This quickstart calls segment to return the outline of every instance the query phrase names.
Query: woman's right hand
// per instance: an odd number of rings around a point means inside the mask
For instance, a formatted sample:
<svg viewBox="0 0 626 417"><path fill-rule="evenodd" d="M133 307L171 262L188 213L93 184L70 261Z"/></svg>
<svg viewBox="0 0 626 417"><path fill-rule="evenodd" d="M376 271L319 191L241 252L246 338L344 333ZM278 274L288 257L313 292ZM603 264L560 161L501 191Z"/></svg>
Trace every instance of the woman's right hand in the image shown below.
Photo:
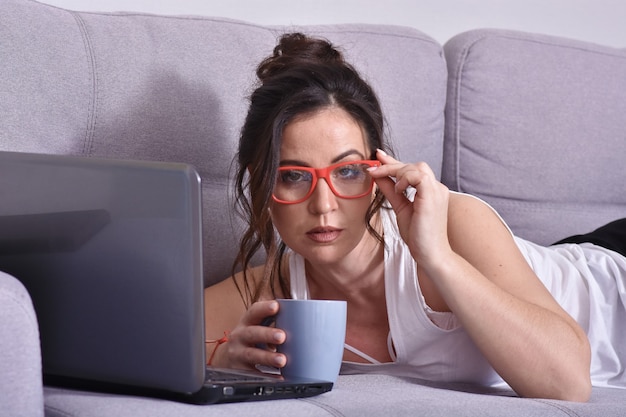
<svg viewBox="0 0 626 417"><path fill-rule="evenodd" d="M244 369L255 369L256 365L260 365L277 368L282 368L286 363L286 358L284 354L276 352L275 346L284 343L286 335L283 330L261 324L266 318L274 316L278 313L279 305L275 300L259 301L251 305L235 328L231 330L227 342L218 347L213 358L211 366ZM259 347L259 346L267 346L267 350Z"/></svg>

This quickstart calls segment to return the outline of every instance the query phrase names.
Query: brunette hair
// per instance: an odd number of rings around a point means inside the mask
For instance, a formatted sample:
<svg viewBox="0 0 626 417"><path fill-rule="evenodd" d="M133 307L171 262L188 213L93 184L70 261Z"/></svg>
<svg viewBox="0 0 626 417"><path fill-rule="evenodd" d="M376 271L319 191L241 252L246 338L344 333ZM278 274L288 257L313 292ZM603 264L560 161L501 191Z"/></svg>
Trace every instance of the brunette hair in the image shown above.
<svg viewBox="0 0 626 417"><path fill-rule="evenodd" d="M275 296L277 286L285 296L289 296L289 279L281 275L282 263L286 247L274 229L269 211L279 163L279 154L283 131L286 125L295 118L332 106L340 107L353 117L361 126L366 135L366 139L372 152L379 148L391 153L383 139L384 121L379 102L372 88L365 82L352 65L345 61L342 53L327 40L309 37L299 32L282 35L272 55L263 60L258 67L256 73L260 83L251 95L249 109L241 133L237 158L238 166L236 176L236 207L247 223L247 228L241 238L239 252L233 266L233 272L241 268L244 274L244 288L237 287L246 305L257 301L262 290L268 287ZM246 274L254 256L262 247L266 253L265 273L259 286L252 286ZM382 238L370 225L371 218L380 208L384 198L378 191L369 208L365 219L367 230L382 242Z"/></svg>

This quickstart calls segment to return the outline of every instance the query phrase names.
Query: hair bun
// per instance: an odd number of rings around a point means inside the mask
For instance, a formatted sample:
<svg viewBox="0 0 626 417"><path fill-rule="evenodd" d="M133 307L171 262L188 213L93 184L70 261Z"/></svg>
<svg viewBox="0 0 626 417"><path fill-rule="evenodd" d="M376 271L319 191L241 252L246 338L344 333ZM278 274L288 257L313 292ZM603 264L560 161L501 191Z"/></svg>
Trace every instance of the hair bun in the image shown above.
<svg viewBox="0 0 626 417"><path fill-rule="evenodd" d="M309 37L301 33L292 33L282 35L276 47L274 48L273 55L265 59L259 66L257 70L257 75L260 80L264 81L281 73L286 69L301 65L326 65L334 63L344 65L345 63L343 56L329 41L322 39Z"/></svg>

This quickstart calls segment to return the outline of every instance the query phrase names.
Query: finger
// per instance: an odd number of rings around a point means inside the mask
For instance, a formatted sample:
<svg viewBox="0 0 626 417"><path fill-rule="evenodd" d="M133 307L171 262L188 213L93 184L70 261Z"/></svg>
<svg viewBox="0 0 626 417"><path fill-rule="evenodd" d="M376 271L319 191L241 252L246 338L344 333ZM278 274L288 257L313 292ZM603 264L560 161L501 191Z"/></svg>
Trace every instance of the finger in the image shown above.
<svg viewBox="0 0 626 417"><path fill-rule="evenodd" d="M376 151L376 156L378 160L384 164L388 164L397 163L400 162L394 158L381 149L379 147Z"/></svg>
<svg viewBox="0 0 626 417"><path fill-rule="evenodd" d="M384 177L379 179L375 179L375 182L385 197L389 202L394 210L397 212L402 209L405 205L410 204L410 202L403 193L398 193L396 190L396 184L390 177Z"/></svg>
<svg viewBox="0 0 626 417"><path fill-rule="evenodd" d="M234 329L231 333L228 344L229 352L229 356L234 363L242 364L248 367L253 367L257 364L261 363L269 366L282 366L286 361L283 355L276 352L275 346L284 343L286 336L284 330L258 325L251 326L240 326ZM272 349L267 347L272 345Z"/></svg>
<svg viewBox="0 0 626 417"><path fill-rule="evenodd" d="M372 167L368 169L370 175L374 178L382 178L386 176L394 177L396 172L403 164L387 154L383 150L378 149L376 154L377 158L382 164L382 165L376 167Z"/></svg>
<svg viewBox="0 0 626 417"><path fill-rule="evenodd" d="M257 340L268 345L279 345L285 342L286 336L284 330L276 328L270 328L263 326L255 326L252 330L258 331L259 336Z"/></svg>
<svg viewBox="0 0 626 417"><path fill-rule="evenodd" d="M251 363L277 367L281 367L285 365L286 361L285 355L277 352L276 346L284 343L286 336L285 332L281 329L270 328L263 326L256 326L249 328L252 331L259 331L258 335L255 339L262 342L255 344L255 347L247 347L246 350L250 355L256 355L256 359Z"/></svg>
<svg viewBox="0 0 626 417"><path fill-rule="evenodd" d="M402 192L410 187L419 188L421 184L429 183L433 183L436 179L432 169L424 162L413 164L409 164L405 165L399 169L396 174L396 188L397 192Z"/></svg>
<svg viewBox="0 0 626 417"><path fill-rule="evenodd" d="M396 179L395 189L397 193L401 193L405 191L410 187L418 188L425 179L428 176L412 167L407 167L402 168L397 174Z"/></svg>
<svg viewBox="0 0 626 417"><path fill-rule="evenodd" d="M284 367L287 361L286 356L281 353L277 353L253 347L245 347L242 353L244 360L249 366L254 367L257 365L261 365L280 368Z"/></svg>
<svg viewBox="0 0 626 417"><path fill-rule="evenodd" d="M242 345L251 346L257 346L265 348L266 345L278 345L284 343L286 336L284 330L273 327L269 327L260 325L253 325L249 326L237 327L231 334L231 340L235 340Z"/></svg>
<svg viewBox="0 0 626 417"><path fill-rule="evenodd" d="M287 360L285 354L269 351L251 346L231 345L229 347L229 357L232 358L229 366L237 368L255 369L257 365L261 365L280 368L286 365Z"/></svg>
<svg viewBox="0 0 626 417"><path fill-rule="evenodd" d="M256 302L250 306L243 318L242 323L246 325L260 325L268 318L276 315L279 309L279 305L277 301L273 300L266 301L260 301Z"/></svg>

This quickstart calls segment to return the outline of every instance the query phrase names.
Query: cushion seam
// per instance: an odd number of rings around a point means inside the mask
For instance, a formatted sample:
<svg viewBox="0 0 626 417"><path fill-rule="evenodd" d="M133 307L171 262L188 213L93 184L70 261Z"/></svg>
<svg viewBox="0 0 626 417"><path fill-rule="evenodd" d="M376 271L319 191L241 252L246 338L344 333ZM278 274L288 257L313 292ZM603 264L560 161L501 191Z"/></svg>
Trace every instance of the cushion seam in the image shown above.
<svg viewBox="0 0 626 417"><path fill-rule="evenodd" d="M489 204L498 205L500 211L506 208L511 208L518 211L521 210L531 212L588 212L589 208L588 206L583 207L576 205L579 203L557 202L547 202L535 201L535 202L519 200L498 200L497 202L493 201ZM603 204L600 206L608 212L611 212L611 206L619 206L619 204L610 204L612 205ZM487 195L480 198L487 200L491 200ZM473 193L473 195L480 195L477 193Z"/></svg>
<svg viewBox="0 0 626 417"><path fill-rule="evenodd" d="M97 72L97 65L94 48L85 23L79 13L70 11L70 13L75 19L83 40L86 56L88 68L88 76L90 80L91 88L91 96L89 100L87 108L88 114L87 119L82 153L86 155L91 155L93 151L95 131L97 126L98 81Z"/></svg>
<svg viewBox="0 0 626 417"><path fill-rule="evenodd" d="M44 408L53 412L60 416L62 416L71 417L75 415L74 413L68 413L64 410L60 408L53 406L49 406L51 405L44 404Z"/></svg>
<svg viewBox="0 0 626 417"><path fill-rule="evenodd" d="M551 407L556 409L571 417L581 417L578 413L573 410L562 404L553 402L553 401L541 399L532 399L533 401L544 404Z"/></svg>
<svg viewBox="0 0 626 417"><path fill-rule="evenodd" d="M480 37L480 40L490 37L502 38L506 39L531 43L559 48L576 50L600 55L622 59L626 59L626 55L623 49L591 43L592 42L579 41L575 39L560 37L556 37L556 39L561 40L575 42L581 42L587 44L587 46L583 45L574 45L560 44L552 40L552 42L548 39L543 40L520 36L515 36L511 34L503 33L494 33ZM592 48L591 46L596 46L600 48L614 49L614 53L610 53L607 51L599 51ZM551 37L551 35L543 35L537 35ZM519 32L521 36L525 32ZM530 32L528 35L532 35Z"/></svg>
<svg viewBox="0 0 626 417"><path fill-rule="evenodd" d="M314 398L310 397L311 398L302 398L298 400L301 401L306 402L313 405L326 411L330 414L336 417L339 417L344 416L346 415L334 407L330 405L321 402Z"/></svg>
<svg viewBox="0 0 626 417"><path fill-rule="evenodd" d="M466 61L472 47L477 43L485 38L487 36L481 36L465 46L461 51L459 58L455 61L458 63L457 67L453 70L455 88L451 90L455 96L452 98L455 105L455 110L453 113L453 122L452 126L454 126L453 138L454 148L454 155L453 159L454 163L454 179L457 191L464 192L460 174L461 158L460 147L461 149L460 130L460 105L462 100L461 87Z"/></svg>
<svg viewBox="0 0 626 417"><path fill-rule="evenodd" d="M358 26L367 30L354 30L349 28L349 24L341 24L342 27L348 25L347 29L341 28L335 28L336 24L320 24L292 25L293 28L305 27L307 29L318 31L322 31L334 29L336 33L349 33L354 32L363 33L388 37L414 39L429 43L435 46L441 46L438 42L419 30L408 26L365 23L362 24L354 23L353 26ZM77 12L52 5L46 5L54 8L67 11L72 14L76 15L81 14L88 15L118 17L139 17L196 21L216 22L225 23L256 28L270 32L278 30L282 31L291 27L286 25L262 25L247 21L215 16L175 15L170 15L153 13L133 12L108 12L86 11ZM383 29L387 27L404 28L408 31L415 31L413 35L390 34L366 29L369 26L373 28L377 27Z"/></svg>
<svg viewBox="0 0 626 417"><path fill-rule="evenodd" d="M36 329L38 330L32 334L37 334L37 338L39 337L38 328L38 323L35 314L28 308L24 306L24 300L31 300L24 297L17 297L11 294L5 293L0 298L4 298L13 303L26 318L33 327L30 329ZM30 305L32 309L32 302ZM1 303L5 305L5 303Z"/></svg>

